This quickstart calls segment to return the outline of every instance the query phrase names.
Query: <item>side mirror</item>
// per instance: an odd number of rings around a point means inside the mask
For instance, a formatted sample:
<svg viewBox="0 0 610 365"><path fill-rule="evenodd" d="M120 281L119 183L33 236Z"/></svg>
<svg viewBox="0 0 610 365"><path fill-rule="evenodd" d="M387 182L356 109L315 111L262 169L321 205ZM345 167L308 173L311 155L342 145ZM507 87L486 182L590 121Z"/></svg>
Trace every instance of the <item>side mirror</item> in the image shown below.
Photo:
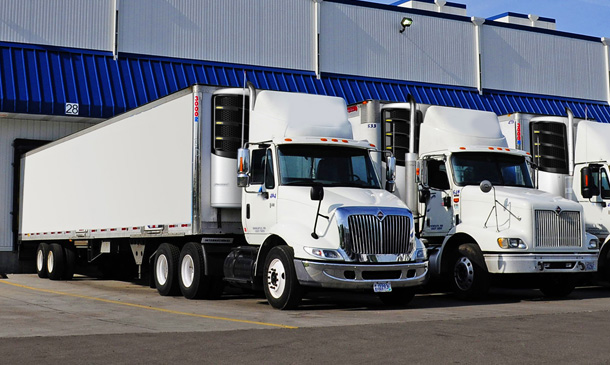
<svg viewBox="0 0 610 365"><path fill-rule="evenodd" d="M425 203L429 200L430 196L430 190L426 188L423 188L419 190L419 203Z"/></svg>
<svg viewBox="0 0 610 365"><path fill-rule="evenodd" d="M428 181L427 161L418 160L417 170L418 182L421 186L425 188L429 188Z"/></svg>
<svg viewBox="0 0 610 365"><path fill-rule="evenodd" d="M480 189L483 193L487 193L491 190L493 186L491 182L488 180L482 180L480 184Z"/></svg>
<svg viewBox="0 0 610 365"><path fill-rule="evenodd" d="M322 185L313 185L311 188L310 192L310 196L311 200L315 201L319 201L323 200L324 196L324 190Z"/></svg>
<svg viewBox="0 0 610 365"><path fill-rule="evenodd" d="M395 190L395 186L396 164L396 157L392 156L388 156L386 162L386 185L385 189L390 192L394 192Z"/></svg>
<svg viewBox="0 0 610 365"><path fill-rule="evenodd" d="M249 185L250 161L250 153L249 149L245 148L238 149L237 162L237 187L245 187Z"/></svg>
<svg viewBox="0 0 610 365"><path fill-rule="evenodd" d="M393 193L395 192L396 186L395 181L386 181L386 183L385 190L389 192Z"/></svg>
<svg viewBox="0 0 610 365"><path fill-rule="evenodd" d="M581 194L585 199L589 199L595 196L599 195L599 189L596 185L593 176L593 172L591 167L587 166L581 169Z"/></svg>

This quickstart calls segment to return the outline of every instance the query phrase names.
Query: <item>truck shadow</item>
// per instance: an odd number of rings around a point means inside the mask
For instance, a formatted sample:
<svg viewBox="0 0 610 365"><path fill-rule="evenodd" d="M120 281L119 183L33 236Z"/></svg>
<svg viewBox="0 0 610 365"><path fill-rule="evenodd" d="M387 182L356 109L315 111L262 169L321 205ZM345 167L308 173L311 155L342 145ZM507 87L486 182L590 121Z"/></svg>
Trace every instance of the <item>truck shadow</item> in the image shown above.
<svg viewBox="0 0 610 365"><path fill-rule="evenodd" d="M535 289L492 288L485 299L474 301L466 301L455 297L451 292L435 292L425 291L419 292L409 304L403 307L385 305L374 293L330 291L312 291L307 293L297 310L303 310L320 311L324 310L363 311L426 310L463 307L478 307L482 308L507 304L524 303L549 303L554 302L577 303L582 300L610 298L610 288L602 286L577 287L568 297L558 298L547 298L539 290ZM262 297L258 304L263 305L269 305Z"/></svg>
<svg viewBox="0 0 610 365"><path fill-rule="evenodd" d="M307 290L301 303L296 311L310 310L315 311L331 310L358 311L414 310L465 307L477 307L484 308L490 306L506 304L536 302L572 302L577 303L583 300L610 298L610 284L596 282L577 287L569 296L561 298L547 298L538 289L501 286L491 288L488 294L484 299L476 301L466 301L458 298L444 287L439 285L430 285L418 290L416 296L408 305L401 307L387 305L381 302L377 295L369 291L361 292L329 290ZM255 300L258 305L265 306L269 305L262 292L249 291L227 285L222 296L214 301L224 301ZM141 286L150 286L150 280L147 274L140 279L130 279L106 278L98 272L90 270L86 272L81 272L73 280L78 281L101 280L115 280L127 282ZM153 292L157 289L149 289Z"/></svg>

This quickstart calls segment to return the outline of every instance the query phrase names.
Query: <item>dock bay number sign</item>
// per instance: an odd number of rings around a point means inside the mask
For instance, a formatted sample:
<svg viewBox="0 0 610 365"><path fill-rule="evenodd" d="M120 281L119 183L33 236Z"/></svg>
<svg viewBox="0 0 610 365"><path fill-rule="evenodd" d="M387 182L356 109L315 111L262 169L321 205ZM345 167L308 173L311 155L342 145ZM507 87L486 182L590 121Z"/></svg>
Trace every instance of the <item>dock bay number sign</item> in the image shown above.
<svg viewBox="0 0 610 365"><path fill-rule="evenodd" d="M68 115L79 115L79 104L77 103L66 103L65 106L65 114Z"/></svg>

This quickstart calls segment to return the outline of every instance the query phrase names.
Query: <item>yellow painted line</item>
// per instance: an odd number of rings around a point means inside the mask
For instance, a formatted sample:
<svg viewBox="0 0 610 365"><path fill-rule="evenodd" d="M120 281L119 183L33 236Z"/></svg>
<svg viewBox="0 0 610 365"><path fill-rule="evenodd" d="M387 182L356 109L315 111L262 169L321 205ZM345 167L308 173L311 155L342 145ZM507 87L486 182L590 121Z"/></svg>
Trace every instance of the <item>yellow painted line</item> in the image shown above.
<svg viewBox="0 0 610 365"><path fill-rule="evenodd" d="M10 282L5 280L0 280L0 283L2 283L17 287L35 291L59 295L91 300L113 304L121 305L130 307L150 310L167 313L201 318L218 320L258 325L291 329L297 329L298 327L278 324L236 319L232 318L205 315L185 312L171 310L136 304L88 296L57 291L32 287Z"/></svg>

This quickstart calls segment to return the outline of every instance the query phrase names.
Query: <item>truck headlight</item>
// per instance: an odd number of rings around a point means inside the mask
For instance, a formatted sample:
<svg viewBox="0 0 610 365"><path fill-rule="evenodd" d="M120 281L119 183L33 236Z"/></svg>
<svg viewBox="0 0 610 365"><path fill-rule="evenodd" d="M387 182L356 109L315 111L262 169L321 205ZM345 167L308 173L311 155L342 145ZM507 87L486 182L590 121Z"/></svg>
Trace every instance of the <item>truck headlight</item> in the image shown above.
<svg viewBox="0 0 610 365"><path fill-rule="evenodd" d="M415 248L411 255L412 260L420 262L422 261L426 261L428 258L427 249L423 242L419 239L415 239L415 243L414 248Z"/></svg>
<svg viewBox="0 0 610 365"><path fill-rule="evenodd" d="M596 238L592 238L594 239L589 240L588 248L591 249L598 249L599 247L599 240Z"/></svg>
<svg viewBox="0 0 610 365"><path fill-rule="evenodd" d="M309 254L317 258L328 260L343 260L343 258L341 254L336 250L328 249L316 248L308 247L304 247L304 250Z"/></svg>
<svg viewBox="0 0 610 365"><path fill-rule="evenodd" d="M420 248L418 248L415 250L415 254L414 256L416 261L423 261L427 260L427 249L424 247Z"/></svg>
<svg viewBox="0 0 610 365"><path fill-rule="evenodd" d="M504 249L512 248L513 249L526 249L527 247L526 245L521 239L517 238L506 238L502 237L497 239L497 242L500 247Z"/></svg>

